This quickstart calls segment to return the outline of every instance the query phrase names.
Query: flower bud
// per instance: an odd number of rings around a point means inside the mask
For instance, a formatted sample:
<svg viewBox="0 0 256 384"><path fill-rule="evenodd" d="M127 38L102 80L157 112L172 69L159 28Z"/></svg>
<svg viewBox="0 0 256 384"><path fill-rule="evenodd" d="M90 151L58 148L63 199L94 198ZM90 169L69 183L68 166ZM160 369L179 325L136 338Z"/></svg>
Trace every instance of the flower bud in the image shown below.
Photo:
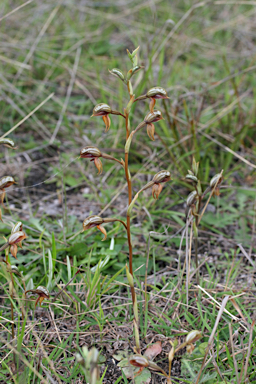
<svg viewBox="0 0 256 384"><path fill-rule="evenodd" d="M129 271L127 264L126 266L126 273L128 282L130 286L130 287L134 287L134 282L133 277Z"/></svg>
<svg viewBox="0 0 256 384"><path fill-rule="evenodd" d="M105 220L96 215L91 215L93 216L90 216L83 221L83 230L87 230L103 223L104 221Z"/></svg>
<svg viewBox="0 0 256 384"><path fill-rule="evenodd" d="M156 122L163 119L161 112L158 110L154 110L156 111L150 112L146 115L144 119L145 123L149 124L150 123Z"/></svg>
<svg viewBox="0 0 256 384"><path fill-rule="evenodd" d="M146 97L148 98L161 99L166 99L168 98L167 93L165 89L161 87L153 87L146 93Z"/></svg>
<svg viewBox="0 0 256 384"><path fill-rule="evenodd" d="M88 146L84 148L80 151L80 157L83 158L89 158L93 159L97 157L101 157L102 155L99 149L95 147L91 146Z"/></svg>
<svg viewBox="0 0 256 384"><path fill-rule="evenodd" d="M133 75L139 71L140 69L145 68L143 66L135 65L132 70L132 75Z"/></svg>
<svg viewBox="0 0 256 384"><path fill-rule="evenodd" d="M219 185L223 180L223 178L221 174L220 173L215 175L214 175L211 180L210 183L210 187L213 188L216 184Z"/></svg>
<svg viewBox="0 0 256 384"><path fill-rule="evenodd" d="M199 162L196 162L195 158L193 156L192 165L192 170L195 176L199 175L198 174L199 166Z"/></svg>
<svg viewBox="0 0 256 384"><path fill-rule="evenodd" d="M173 360L175 355L175 349L172 345L172 347L168 355L168 360L170 364Z"/></svg>
<svg viewBox="0 0 256 384"><path fill-rule="evenodd" d="M152 181L155 183L159 183L166 182L171 180L171 176L170 172L166 170L161 170L163 171L160 171L154 176Z"/></svg>
<svg viewBox="0 0 256 384"><path fill-rule="evenodd" d="M22 231L22 226L23 226L22 222L17 222L17 223L13 225L11 232L11 234L16 233L14 232Z"/></svg>
<svg viewBox="0 0 256 384"><path fill-rule="evenodd" d="M0 145L3 145L9 148L16 149L15 145L14 144L13 140L12 140L8 138L1 138L0 141Z"/></svg>
<svg viewBox="0 0 256 384"><path fill-rule="evenodd" d="M187 174L185 177L186 180L191 181L197 184L198 182L198 180L196 176L191 174Z"/></svg>
<svg viewBox="0 0 256 384"><path fill-rule="evenodd" d="M188 207L189 205L189 207L196 201L197 195L197 191L192 191L188 196L186 202Z"/></svg>
<svg viewBox="0 0 256 384"><path fill-rule="evenodd" d="M125 81L126 80L124 74L121 72L122 71L116 68L113 69L108 71L111 73L111 74L117 77L123 81Z"/></svg>
<svg viewBox="0 0 256 384"><path fill-rule="evenodd" d="M93 115L91 116L103 116L108 114L111 113L111 109L110 106L105 103L101 103L97 105L96 105L93 110Z"/></svg>
<svg viewBox="0 0 256 384"><path fill-rule="evenodd" d="M200 339L202 336L201 332L196 330L192 330L194 331L189 332L186 337L186 342L187 344L191 344Z"/></svg>
<svg viewBox="0 0 256 384"><path fill-rule="evenodd" d="M138 46L131 54L127 48L127 53L130 59L133 63L135 65L137 64L135 58L136 60L136 56L137 52L138 51L140 47Z"/></svg>

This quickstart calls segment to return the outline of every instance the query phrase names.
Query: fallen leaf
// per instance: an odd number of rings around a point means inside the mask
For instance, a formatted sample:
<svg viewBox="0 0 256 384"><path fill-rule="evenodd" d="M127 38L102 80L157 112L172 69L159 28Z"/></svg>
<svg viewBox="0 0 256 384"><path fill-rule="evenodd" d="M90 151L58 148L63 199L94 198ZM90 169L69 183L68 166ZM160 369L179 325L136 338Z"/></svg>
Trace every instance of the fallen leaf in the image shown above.
<svg viewBox="0 0 256 384"><path fill-rule="evenodd" d="M162 350L161 341L157 341L157 342L149 346L146 350L144 354L145 358L146 356L148 360L153 360L156 356L160 354Z"/></svg>

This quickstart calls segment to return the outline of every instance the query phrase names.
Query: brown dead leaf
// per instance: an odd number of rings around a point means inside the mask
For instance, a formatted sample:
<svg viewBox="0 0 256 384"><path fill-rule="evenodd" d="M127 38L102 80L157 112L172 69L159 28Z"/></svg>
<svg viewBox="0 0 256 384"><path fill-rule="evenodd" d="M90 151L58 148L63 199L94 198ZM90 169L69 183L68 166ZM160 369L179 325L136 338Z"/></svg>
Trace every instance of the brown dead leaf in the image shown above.
<svg viewBox="0 0 256 384"><path fill-rule="evenodd" d="M148 360L152 360L158 355L161 353L162 349L161 341L157 341L157 342L149 346L146 350L144 354L145 358L146 356Z"/></svg>

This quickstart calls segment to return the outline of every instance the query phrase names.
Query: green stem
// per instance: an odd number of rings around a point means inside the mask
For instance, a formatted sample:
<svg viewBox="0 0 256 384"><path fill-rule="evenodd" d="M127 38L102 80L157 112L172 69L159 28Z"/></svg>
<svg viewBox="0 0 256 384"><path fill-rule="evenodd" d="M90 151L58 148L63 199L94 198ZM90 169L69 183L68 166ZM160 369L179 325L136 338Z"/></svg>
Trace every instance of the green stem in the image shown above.
<svg viewBox="0 0 256 384"><path fill-rule="evenodd" d="M11 303L11 311L12 327L12 338L14 341L15 336L14 325L14 314L13 301L12 303L13 299L14 282L14 281L12 272L10 272L11 279L12 283L12 288L10 294L12 300ZM15 367L16 365L16 357L14 352L13 354L13 360Z"/></svg>

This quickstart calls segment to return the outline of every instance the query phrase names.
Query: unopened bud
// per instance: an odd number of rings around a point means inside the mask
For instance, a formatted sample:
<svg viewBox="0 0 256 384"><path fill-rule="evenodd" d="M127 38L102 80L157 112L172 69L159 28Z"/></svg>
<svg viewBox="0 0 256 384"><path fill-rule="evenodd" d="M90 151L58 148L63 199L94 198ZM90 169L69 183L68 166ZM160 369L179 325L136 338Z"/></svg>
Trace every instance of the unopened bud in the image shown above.
<svg viewBox="0 0 256 384"><path fill-rule="evenodd" d="M186 202L188 207L189 205L189 207L196 201L197 195L197 191L192 191L188 196Z"/></svg>
<svg viewBox="0 0 256 384"><path fill-rule="evenodd" d="M11 234L16 233L14 232L22 231L22 226L23 226L22 222L17 222L17 223L13 225L11 232Z"/></svg>
<svg viewBox="0 0 256 384"><path fill-rule="evenodd" d="M214 175L210 182L210 187L213 188L216 184L218 185L222 182L223 178L221 174L220 173L215 175Z"/></svg>
<svg viewBox="0 0 256 384"><path fill-rule="evenodd" d="M117 77L123 81L125 81L125 77L123 73L121 72L122 71L116 68L113 69L108 71L111 73L111 74Z"/></svg>
<svg viewBox="0 0 256 384"><path fill-rule="evenodd" d="M196 176L189 174L188 173L185 177L186 180L191 181L197 184L198 180Z"/></svg>
<svg viewBox="0 0 256 384"><path fill-rule="evenodd" d="M199 166L199 162L196 162L195 158L193 156L192 165L192 170L196 177L198 174Z"/></svg>
<svg viewBox="0 0 256 384"><path fill-rule="evenodd" d="M170 364L173 360L175 355L175 349L172 345L172 347L168 355L168 358Z"/></svg>
<svg viewBox="0 0 256 384"><path fill-rule="evenodd" d="M132 274L130 273L127 264L126 266L126 273L128 282L130 286L130 287L134 287L134 282Z"/></svg>
<svg viewBox="0 0 256 384"><path fill-rule="evenodd" d="M0 145L3 145L9 148L16 149L13 140L12 140L8 138L1 138L0 141Z"/></svg>
<svg viewBox="0 0 256 384"><path fill-rule="evenodd" d="M139 70L143 68L143 66L135 65L132 70L132 75L133 75L139 71Z"/></svg>

